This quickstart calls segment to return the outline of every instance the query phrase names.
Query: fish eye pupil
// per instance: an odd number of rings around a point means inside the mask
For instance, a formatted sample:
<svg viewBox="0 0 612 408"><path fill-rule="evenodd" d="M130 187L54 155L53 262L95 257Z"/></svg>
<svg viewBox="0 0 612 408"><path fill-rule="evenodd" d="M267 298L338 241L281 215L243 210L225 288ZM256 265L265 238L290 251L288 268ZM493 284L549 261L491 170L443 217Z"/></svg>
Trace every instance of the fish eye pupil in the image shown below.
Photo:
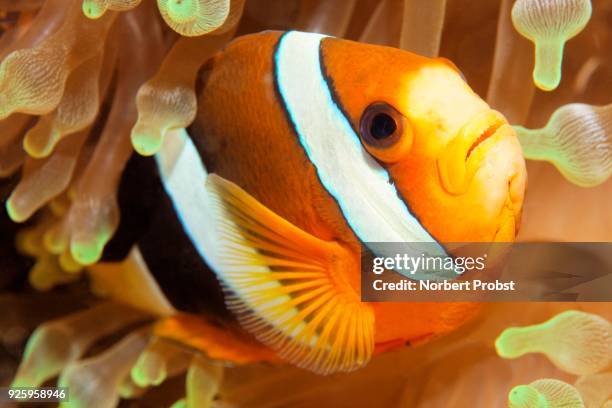
<svg viewBox="0 0 612 408"><path fill-rule="evenodd" d="M397 129L397 124L393 117L385 113L377 113L372 119L370 129L370 133L372 137L378 140L384 139L394 134Z"/></svg>
<svg viewBox="0 0 612 408"><path fill-rule="evenodd" d="M404 116L400 113L392 106L383 102L376 102L369 105L363 112L360 121L359 129L361 140L367 147L378 149L389 149L402 139L404 132Z"/></svg>

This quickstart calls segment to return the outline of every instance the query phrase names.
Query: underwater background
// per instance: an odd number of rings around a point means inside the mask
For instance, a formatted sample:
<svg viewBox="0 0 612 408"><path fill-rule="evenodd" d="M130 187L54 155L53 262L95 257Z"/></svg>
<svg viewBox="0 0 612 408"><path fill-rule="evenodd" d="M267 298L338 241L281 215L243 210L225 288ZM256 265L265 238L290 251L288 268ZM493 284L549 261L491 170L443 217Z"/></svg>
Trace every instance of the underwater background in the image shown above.
<svg viewBox="0 0 612 408"><path fill-rule="evenodd" d="M160 13L167 1L155 1L0 0L1 26L0 53L0 200L3 204L0 216L0 386L12 383L29 337L39 324L100 304L82 270L95 260L116 229L120 217L115 201L119 176L139 140L131 130L139 117L141 127L176 128L188 126L196 108L188 91L199 93L198 72L214 52L234 37L264 30L298 30L319 32L352 40L392 46L427 55L446 57L458 67L473 90L514 125L530 129L544 128L556 109L574 103L608 107L599 117L605 131L603 140L594 141L583 135L569 135L581 139L531 146L534 160L527 160L528 184L518 241L612 242L612 147L612 0L592 0L592 11L583 28L569 37L563 52L561 81L554 90L541 90L534 82L534 43L520 34L511 19L514 0L258 0L232 1L232 21L214 21L214 14L204 16L203 28L172 23L172 15ZM567 310L583 311L612 321L611 303L484 303L477 317L452 333L424 344L376 356L367 367L353 373L319 376L294 367L259 365L227 368L214 406L265 407L506 407L511 388L544 378L557 379L573 385L588 375L563 369L539 352L514 359L501 359L495 347L495 339L508 327L540 324ZM133 384L122 384L120 407L168 407L185 396L185 369L158 385L144 390ZM24 92L12 85L23 78L7 61L15 50L37 47L54 51L24 58L16 66L45 62L49 81L23 85ZM47 106L60 104L62 91L55 88L57 78L62 78L75 97L72 103L83 108L52 132L54 118ZM592 406L607 407L612 403L612 366L607 364L593 389ZM155 106L155 94L177 84L186 85L185 106ZM97 356L140 325L136 322L94 344L85 356ZM555 355L556 338L581 334L581 325L567 325L544 346ZM68 76L79 59L93 61L83 72ZM578 9L580 1L556 1L568 4L565 17ZM594 144L603 144L603 157L592 154ZM65 242L70 241L82 250L78 258ZM212 7L219 2L200 0L201 8ZM548 42L564 43L563 35L559 34ZM141 140L141 146L155 145L156 140ZM103 5L120 5L102 14ZM47 232L52 230L50 242L41 242ZM153 76L146 93L139 90ZM97 102L90 106L81 103L84 99ZM7 102L10 91L15 104ZM175 46L185 38L183 48ZM572 148L583 142L584 149Z"/></svg>

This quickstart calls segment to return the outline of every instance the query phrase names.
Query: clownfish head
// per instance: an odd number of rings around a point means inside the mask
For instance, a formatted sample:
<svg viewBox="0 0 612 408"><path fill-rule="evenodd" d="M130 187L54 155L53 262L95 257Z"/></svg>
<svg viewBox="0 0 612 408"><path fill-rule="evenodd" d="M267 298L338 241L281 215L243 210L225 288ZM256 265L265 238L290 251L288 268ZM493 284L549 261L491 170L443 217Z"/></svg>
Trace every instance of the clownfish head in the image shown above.
<svg viewBox="0 0 612 408"><path fill-rule="evenodd" d="M321 70L330 88L331 97L357 136L363 152L363 160L374 175L384 173L383 179L393 188L410 213L431 237L440 242L510 242L514 240L519 224L526 180L525 163L516 134L503 116L489 107L469 86L457 68L444 58L430 59L397 49L357 43L325 37L319 47ZM375 193L371 200L392 201L398 198ZM390 212L380 217L392 221L394 214ZM370 180L361 180L366 189L374 177ZM388 205L383 203L383 213Z"/></svg>

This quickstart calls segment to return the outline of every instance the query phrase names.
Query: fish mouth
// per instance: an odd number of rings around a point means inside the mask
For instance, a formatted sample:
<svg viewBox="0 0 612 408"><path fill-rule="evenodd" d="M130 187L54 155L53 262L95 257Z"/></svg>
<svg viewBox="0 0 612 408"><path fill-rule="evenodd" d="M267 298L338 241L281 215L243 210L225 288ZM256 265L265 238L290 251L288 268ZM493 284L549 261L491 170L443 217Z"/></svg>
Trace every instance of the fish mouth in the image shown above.
<svg viewBox="0 0 612 408"><path fill-rule="evenodd" d="M448 145L438 160L438 170L443 188L450 193L455 195L462 194L466 192L488 149L486 147L495 143L500 137L504 137L511 129L506 120L498 111L488 110L473 118L461 128L457 135Z"/></svg>

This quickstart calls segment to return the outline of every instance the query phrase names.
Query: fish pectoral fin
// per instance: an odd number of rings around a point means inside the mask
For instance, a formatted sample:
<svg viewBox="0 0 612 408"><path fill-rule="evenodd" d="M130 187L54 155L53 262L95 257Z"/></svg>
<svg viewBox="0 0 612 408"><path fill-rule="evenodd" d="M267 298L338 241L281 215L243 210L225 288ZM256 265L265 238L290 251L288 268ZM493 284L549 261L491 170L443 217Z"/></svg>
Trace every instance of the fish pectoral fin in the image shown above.
<svg viewBox="0 0 612 408"><path fill-rule="evenodd" d="M371 357L374 346L374 315L370 306L361 302L358 294L344 279L348 271L357 273L359 267L354 255L337 243L321 240L300 229L267 208L235 184L212 173L207 180L207 186L218 221L218 275L226 292L227 305L233 311L244 328L254 334L257 339L278 353L281 358L303 368L322 374L352 371L365 365Z"/></svg>

